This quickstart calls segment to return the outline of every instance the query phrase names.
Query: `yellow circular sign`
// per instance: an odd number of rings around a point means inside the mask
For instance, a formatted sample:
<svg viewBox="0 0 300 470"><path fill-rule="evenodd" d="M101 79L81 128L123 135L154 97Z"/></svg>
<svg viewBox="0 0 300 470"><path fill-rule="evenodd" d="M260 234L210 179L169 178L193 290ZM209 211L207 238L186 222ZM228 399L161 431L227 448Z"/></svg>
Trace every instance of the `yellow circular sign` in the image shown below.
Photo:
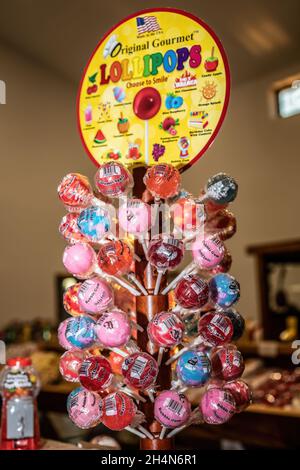
<svg viewBox="0 0 300 470"><path fill-rule="evenodd" d="M209 147L219 131L226 113L230 90L230 79L228 63L223 47L214 32L198 18L186 12L170 8L163 8L141 11L127 18L111 29L99 43L86 68L80 86L77 105L79 129L83 143L88 154L96 164L111 160L117 160L128 167L149 166L164 162L170 163L182 170L194 163Z"/></svg>

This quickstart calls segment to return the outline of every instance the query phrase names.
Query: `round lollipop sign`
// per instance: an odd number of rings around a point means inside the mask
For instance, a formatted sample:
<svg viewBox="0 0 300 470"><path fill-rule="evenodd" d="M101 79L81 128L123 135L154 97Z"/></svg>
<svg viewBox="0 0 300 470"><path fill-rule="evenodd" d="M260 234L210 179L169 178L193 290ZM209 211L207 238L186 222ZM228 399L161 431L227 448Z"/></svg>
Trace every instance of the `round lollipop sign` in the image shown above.
<svg viewBox="0 0 300 470"><path fill-rule="evenodd" d="M115 160L128 167L151 166L160 163L169 163L181 170L186 169L204 154L215 138L224 119L229 99L230 82L228 62L220 41L212 30L201 20L187 12L170 8L162 8L137 12L124 20L114 27L105 35L96 48L85 70L80 86L77 105L79 130L86 151L96 165Z"/></svg>

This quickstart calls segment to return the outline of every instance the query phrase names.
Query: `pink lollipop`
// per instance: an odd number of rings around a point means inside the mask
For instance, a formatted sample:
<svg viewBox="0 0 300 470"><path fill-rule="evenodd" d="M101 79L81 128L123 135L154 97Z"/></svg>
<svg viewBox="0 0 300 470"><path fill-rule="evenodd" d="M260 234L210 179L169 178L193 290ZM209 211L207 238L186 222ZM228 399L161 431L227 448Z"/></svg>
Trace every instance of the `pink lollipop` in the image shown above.
<svg viewBox="0 0 300 470"><path fill-rule="evenodd" d="M119 224L123 231L130 234L134 235L139 240L143 247L145 254L147 254L147 248L145 240L145 235L151 227L151 211L150 206L146 203L139 199L128 199L119 207Z"/></svg>
<svg viewBox="0 0 300 470"><path fill-rule="evenodd" d="M86 243L80 242L65 248L63 256L63 263L66 269L72 274L77 277L81 278L85 278L90 276L94 271L96 264L96 254L92 247Z"/></svg>
<svg viewBox="0 0 300 470"><path fill-rule="evenodd" d="M75 349L77 350L71 350L67 351L61 356L59 365L59 369L61 374L66 381L71 382L79 382L79 375L78 377L80 367L86 356L85 352Z"/></svg>
<svg viewBox="0 0 300 470"><path fill-rule="evenodd" d="M207 390L203 396L200 405L199 405L204 421L209 424L216 424L214 425L222 424L228 421L233 415L236 411L236 404L232 394L228 391L222 389L216 388L212 388Z"/></svg>
<svg viewBox="0 0 300 470"><path fill-rule="evenodd" d="M110 311L103 313L97 323L95 330L98 338L100 342L104 347L112 350L122 355L124 355L123 351L120 351L118 348L124 347L128 342L131 336L131 327L130 322L126 313L121 310L115 309ZM128 355L126 353L125 357Z"/></svg>
<svg viewBox="0 0 300 470"><path fill-rule="evenodd" d="M78 293L78 298L80 307L86 312L90 314L99 314L103 312L110 307L113 303L114 296L113 295L113 291L110 285L103 279L96 276L82 283Z"/></svg>
<svg viewBox="0 0 300 470"><path fill-rule="evenodd" d="M138 92L135 97L133 103L133 110L137 117L145 121L145 162L147 166L149 163L149 119L153 118L159 111L161 106L161 95L155 88L151 87L145 87Z"/></svg>
<svg viewBox="0 0 300 470"><path fill-rule="evenodd" d="M167 390L160 393L158 397L155 399L154 408L154 414L155 418L162 426L161 434L160 435L160 439L163 439L167 429L173 429L181 426L185 424L188 420L190 416L191 412L191 406L189 402L185 396L175 391Z"/></svg>
<svg viewBox="0 0 300 470"><path fill-rule="evenodd" d="M175 287L179 280L183 278L187 274L191 272L196 269L207 270L211 270L221 263L225 252L225 248L223 242L215 235L197 239L192 246L193 261L162 291L162 295L167 294L171 289Z"/></svg>
<svg viewBox="0 0 300 470"><path fill-rule="evenodd" d="M60 323L60 324L58 328L58 341L62 348L66 350L69 350L73 348L73 346L68 340L66 334L68 323L70 323L71 319L72 318L69 318Z"/></svg>
<svg viewBox="0 0 300 470"><path fill-rule="evenodd" d="M70 418L75 425L83 429L88 429L94 427L100 423L103 413L103 403L100 397L96 393L85 390L81 388L78 388L71 393L68 398L68 413Z"/></svg>

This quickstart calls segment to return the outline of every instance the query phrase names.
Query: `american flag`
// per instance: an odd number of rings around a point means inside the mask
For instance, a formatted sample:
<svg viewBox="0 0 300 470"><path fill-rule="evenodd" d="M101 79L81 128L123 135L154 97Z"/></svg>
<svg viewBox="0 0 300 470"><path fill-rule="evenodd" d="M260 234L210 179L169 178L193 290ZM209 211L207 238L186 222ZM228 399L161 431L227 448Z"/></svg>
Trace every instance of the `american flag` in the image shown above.
<svg viewBox="0 0 300 470"><path fill-rule="evenodd" d="M139 17L137 19L136 17L138 34L142 34L146 32L151 32L156 31L161 29L155 16L147 16L143 17Z"/></svg>

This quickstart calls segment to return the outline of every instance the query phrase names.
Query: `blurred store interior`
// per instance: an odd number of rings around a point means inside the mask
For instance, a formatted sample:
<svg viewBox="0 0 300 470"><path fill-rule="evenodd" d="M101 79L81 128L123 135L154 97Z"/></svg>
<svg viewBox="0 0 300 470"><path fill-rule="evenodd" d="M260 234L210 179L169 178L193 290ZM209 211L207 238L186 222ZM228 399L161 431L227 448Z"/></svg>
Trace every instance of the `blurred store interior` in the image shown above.
<svg viewBox="0 0 300 470"><path fill-rule="evenodd" d="M231 273L239 279L242 289L238 308L246 319L246 330L238 345L246 359L245 378L253 388L254 404L223 426L193 426L178 436L177 448L220 448L241 449L266 447L279 448L299 447L298 427L300 423L300 356L295 355L292 343L300 337L300 220L298 216L299 198L300 48L299 1L255 0L246 3L235 0L209 2L161 0L159 2L144 2L142 7L171 6L186 9L210 24L221 39L229 58L232 78L232 89L229 109L222 130L211 147L192 169L183 173L183 186L198 195L210 175L223 171L234 176L239 184L239 194L231 209L237 218L238 228L237 235L227 243L234 260ZM63 211L55 191L62 175L74 170L93 178L95 167L85 153L78 133L76 119L76 96L81 75L88 58L104 32L123 17L141 8L141 2L131 0L127 3L117 0L112 4L103 1L57 0L40 2L36 0L15 0L2 3L0 18L0 79L6 82L6 106L0 106L2 179L1 190L2 227L1 234L1 301L0 338L6 342L8 356L30 354L44 384L38 399L43 437L71 444L91 440L96 434L109 435L105 428L83 432L71 424L65 411L66 397L73 387L61 379L58 369L58 359L62 352L56 338L57 324L65 317L61 305L63 290L74 281L64 270L61 260L64 243L57 230ZM286 117L278 108L278 90L292 89L299 108ZM107 445L137 448L137 440L126 432L121 432Z"/></svg>

